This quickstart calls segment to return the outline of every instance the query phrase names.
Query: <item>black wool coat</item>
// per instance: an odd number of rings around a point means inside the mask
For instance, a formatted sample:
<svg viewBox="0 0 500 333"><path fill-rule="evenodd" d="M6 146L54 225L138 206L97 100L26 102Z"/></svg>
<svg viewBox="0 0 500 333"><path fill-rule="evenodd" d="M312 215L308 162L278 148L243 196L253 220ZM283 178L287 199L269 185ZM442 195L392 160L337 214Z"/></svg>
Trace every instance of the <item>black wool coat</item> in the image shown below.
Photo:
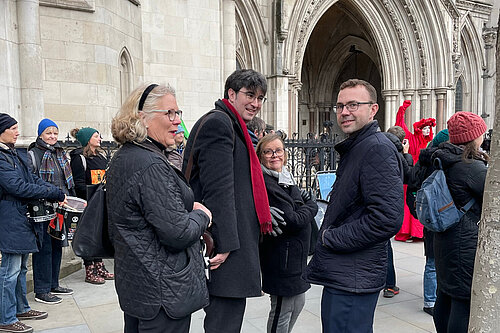
<svg viewBox="0 0 500 333"><path fill-rule="evenodd" d="M206 292L206 280L203 266L196 272L191 269L184 269L194 261L188 259L186 248L199 245L200 238L209 223L209 217L200 210L193 210L194 196L178 171L161 157L162 152L152 143L145 142L141 144L125 143L115 154L107 174L106 183L110 238L115 250L114 261L115 283L121 309L129 315L145 320L154 319L162 306L171 317L171 309L184 303L190 295ZM186 272L196 273L198 278L193 280ZM177 299L179 295L184 295L185 299Z"/></svg>
<svg viewBox="0 0 500 333"><path fill-rule="evenodd" d="M268 294L288 297L302 293L310 288L310 284L301 278L306 265L310 242L311 228L311 223L318 210L317 204L311 200L304 203L301 197L300 191L297 186L290 186L286 187L278 184L278 179L265 173L264 178L268 195L270 206L283 210L286 224L282 229L283 233L276 237L265 235L260 247L260 255L262 275L262 290Z"/></svg>
<svg viewBox="0 0 500 333"><path fill-rule="evenodd" d="M305 277L308 282L354 293L371 293L379 291L385 286L387 259L387 241L399 231L403 221L403 178L401 162L395 147L379 129L377 121L373 121L334 147L340 153L340 159L330 201L319 233L316 251L305 272Z"/></svg>
<svg viewBox="0 0 500 333"><path fill-rule="evenodd" d="M214 240L216 253L230 253L225 262L216 269L211 271L211 277L208 284L210 294L215 296L240 298L261 296L261 290L259 252L258 246L260 233L260 229L253 198L249 155L244 138L243 131L236 118L220 99L215 104L215 108L224 112L213 112L207 115L208 119L200 129L193 147L193 141L200 125L201 118L193 127L184 152L183 173L186 169L190 154L193 153L193 166L190 179L190 183L195 195L195 200L201 202L212 212L213 220L211 230Z"/></svg>
<svg viewBox="0 0 500 333"><path fill-rule="evenodd" d="M446 142L439 145L439 149L432 155L433 159L440 157L450 193L457 207L463 207L471 198L475 198L475 203L459 222L449 229L440 233L434 233L434 251L438 289L449 296L467 300L471 298L471 288L477 244L480 217L482 210L483 195L487 169L485 162L477 159L467 162L462 159L462 148Z"/></svg>
<svg viewBox="0 0 500 333"><path fill-rule="evenodd" d="M100 154L93 156L85 157L86 167L84 165L81 156L84 148L78 148L70 152L71 161L70 163L73 175L75 186L75 190L77 197L87 200L87 185L97 184L101 181L95 177L91 177L93 173L102 171L102 175L108 166L108 159L104 156Z"/></svg>

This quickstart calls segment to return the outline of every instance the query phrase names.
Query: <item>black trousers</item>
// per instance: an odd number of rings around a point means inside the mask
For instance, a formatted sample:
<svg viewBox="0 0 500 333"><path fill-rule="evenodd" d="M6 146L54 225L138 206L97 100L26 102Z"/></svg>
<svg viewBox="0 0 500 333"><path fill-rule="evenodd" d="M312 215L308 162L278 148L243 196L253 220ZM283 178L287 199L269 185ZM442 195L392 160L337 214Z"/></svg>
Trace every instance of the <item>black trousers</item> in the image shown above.
<svg viewBox="0 0 500 333"><path fill-rule="evenodd" d="M465 300L454 298L439 291L438 289L436 302L434 308L434 314L433 318L437 333L467 333L468 329L470 309L470 300Z"/></svg>
<svg viewBox="0 0 500 333"><path fill-rule="evenodd" d="M163 308L161 309L156 317L150 320L142 320L124 313L124 321L125 325L124 329L124 333L189 333L191 319L191 315L188 316L181 319L173 319L168 316Z"/></svg>
<svg viewBox="0 0 500 333"><path fill-rule="evenodd" d="M233 298L219 297L210 295L210 303L204 310L206 314L204 321L204 325L205 333L240 333L244 314L246 306L246 298Z"/></svg>

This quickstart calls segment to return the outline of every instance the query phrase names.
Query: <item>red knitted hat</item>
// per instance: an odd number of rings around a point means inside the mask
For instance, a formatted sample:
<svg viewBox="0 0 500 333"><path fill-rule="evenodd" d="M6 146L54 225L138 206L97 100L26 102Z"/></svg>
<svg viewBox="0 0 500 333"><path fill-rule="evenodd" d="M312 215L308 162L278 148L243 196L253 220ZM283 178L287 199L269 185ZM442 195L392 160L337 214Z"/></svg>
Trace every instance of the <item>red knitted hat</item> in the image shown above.
<svg viewBox="0 0 500 333"><path fill-rule="evenodd" d="M454 144L466 143L472 141L485 133L487 129L487 127L484 121L481 117L476 114L469 112L456 112L447 122L450 142Z"/></svg>

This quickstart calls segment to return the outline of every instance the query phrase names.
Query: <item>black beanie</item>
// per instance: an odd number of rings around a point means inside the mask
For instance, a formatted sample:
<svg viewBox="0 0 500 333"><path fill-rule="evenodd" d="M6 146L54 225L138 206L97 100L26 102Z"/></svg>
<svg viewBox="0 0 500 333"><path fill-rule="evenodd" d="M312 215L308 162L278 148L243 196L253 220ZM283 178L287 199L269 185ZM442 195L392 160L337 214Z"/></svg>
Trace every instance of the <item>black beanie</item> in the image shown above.
<svg viewBox="0 0 500 333"><path fill-rule="evenodd" d="M9 115L5 113L0 113L0 134L1 134L7 129L8 129L14 125L17 124L17 121Z"/></svg>

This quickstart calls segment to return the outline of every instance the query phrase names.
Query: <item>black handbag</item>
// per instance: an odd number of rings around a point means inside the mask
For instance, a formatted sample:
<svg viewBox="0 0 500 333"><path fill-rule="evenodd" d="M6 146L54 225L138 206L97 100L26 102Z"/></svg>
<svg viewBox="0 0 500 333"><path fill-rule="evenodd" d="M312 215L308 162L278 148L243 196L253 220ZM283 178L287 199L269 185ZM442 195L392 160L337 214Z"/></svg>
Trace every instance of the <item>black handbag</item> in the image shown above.
<svg viewBox="0 0 500 333"><path fill-rule="evenodd" d="M105 183L103 182L88 189L88 193L92 195L87 197L90 198L87 202L87 206L84 210L73 237L72 247L75 254L80 257L85 258L114 258L114 250L109 236L108 225L108 221Z"/></svg>

